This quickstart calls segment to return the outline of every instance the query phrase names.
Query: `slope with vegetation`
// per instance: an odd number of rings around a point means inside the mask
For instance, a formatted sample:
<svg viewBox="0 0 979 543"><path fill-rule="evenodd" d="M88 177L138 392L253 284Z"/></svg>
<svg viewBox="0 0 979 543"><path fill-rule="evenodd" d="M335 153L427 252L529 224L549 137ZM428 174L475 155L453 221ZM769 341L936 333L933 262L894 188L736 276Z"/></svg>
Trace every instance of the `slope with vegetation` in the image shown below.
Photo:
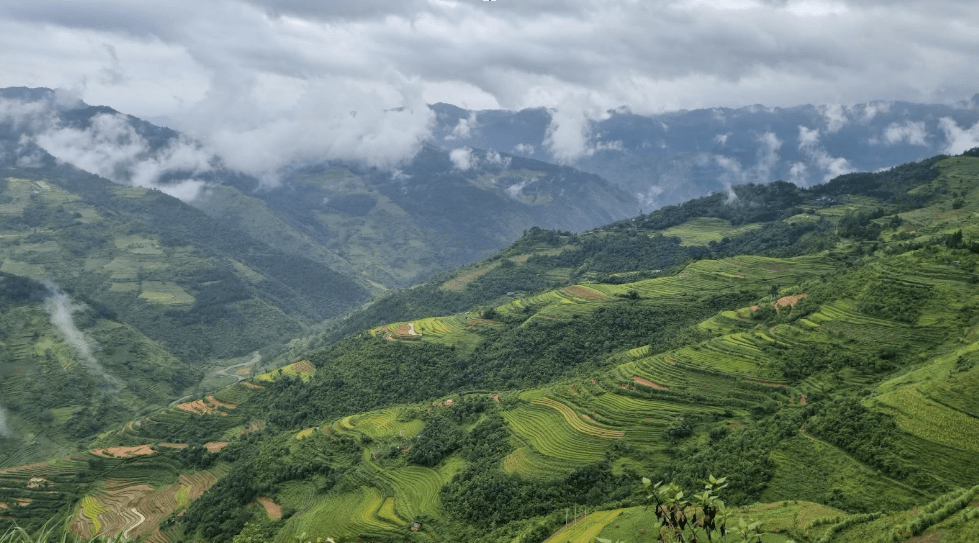
<svg viewBox="0 0 979 543"><path fill-rule="evenodd" d="M975 493L978 413L973 396L979 336L979 235L974 218L979 209L979 156L942 157L876 174L853 174L807 191L786 184L738 187L736 201L719 194L579 235L533 229L514 246L481 264L385 299L351 318L347 326L362 328L337 342L282 354L290 366L202 399L199 413L171 406L103 435L98 447L153 445L157 455L127 458L133 469L173 456L166 443L190 444L167 480L207 468L218 477L210 490L161 521L173 541L279 541L330 536L339 541L544 541L576 511L589 514L553 540L656 540L659 524L635 494L643 475L694 490L712 474L728 476L721 496L735 514L760 519L765 541L906 541L924 534L936 541L968 541L979 528ZM121 484L106 480L129 473L92 465L75 483L72 516L107 522L125 500L103 499ZM26 519L44 518L54 510L14 483L0 493ZM721 219L737 230L706 236L702 225ZM268 504L281 505L281 518L270 516ZM381 321L384 306L402 312ZM666 229L694 239L663 235Z"/></svg>

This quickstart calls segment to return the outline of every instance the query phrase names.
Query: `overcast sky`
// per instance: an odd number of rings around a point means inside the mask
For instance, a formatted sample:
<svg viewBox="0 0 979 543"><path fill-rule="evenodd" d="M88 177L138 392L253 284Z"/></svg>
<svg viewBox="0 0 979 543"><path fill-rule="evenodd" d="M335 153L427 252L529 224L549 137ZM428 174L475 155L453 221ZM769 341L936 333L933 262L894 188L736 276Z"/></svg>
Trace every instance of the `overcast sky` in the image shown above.
<svg viewBox="0 0 979 543"><path fill-rule="evenodd" d="M164 116L219 150L249 146L241 168L267 161L261 148L292 137L297 157L309 152L368 157L380 163L402 156L425 138L432 119L424 104L442 101L473 109L545 106L590 118L623 104L638 114L718 106L788 106L810 103L854 104L877 100L956 102L978 93L979 13L969 1L679 0L180 0L158 3L125 0L5 0L0 6L0 86L41 86L71 90L90 104L103 104L146 118Z"/></svg>

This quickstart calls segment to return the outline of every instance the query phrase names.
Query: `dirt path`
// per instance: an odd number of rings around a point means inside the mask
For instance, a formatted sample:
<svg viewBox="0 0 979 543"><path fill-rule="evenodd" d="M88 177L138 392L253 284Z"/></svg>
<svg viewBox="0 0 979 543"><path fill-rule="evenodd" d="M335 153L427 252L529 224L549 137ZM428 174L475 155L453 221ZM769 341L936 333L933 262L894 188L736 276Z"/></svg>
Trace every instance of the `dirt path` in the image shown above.
<svg viewBox="0 0 979 543"><path fill-rule="evenodd" d="M123 538L129 539L130 535L130 531L136 528L142 524L147 518L142 514L134 507L130 507L130 509L133 513L139 517L139 520L134 524L126 529L123 533Z"/></svg>
<svg viewBox="0 0 979 543"><path fill-rule="evenodd" d="M215 374L234 378L236 382L240 382L246 379L244 376L235 374L229 374L228 371L241 367L254 365L261 361L261 353L255 352L252 359L246 362L229 366L221 370L216 371ZM180 398L170 403L171 406L175 405L184 401L197 395L198 394L192 394Z"/></svg>

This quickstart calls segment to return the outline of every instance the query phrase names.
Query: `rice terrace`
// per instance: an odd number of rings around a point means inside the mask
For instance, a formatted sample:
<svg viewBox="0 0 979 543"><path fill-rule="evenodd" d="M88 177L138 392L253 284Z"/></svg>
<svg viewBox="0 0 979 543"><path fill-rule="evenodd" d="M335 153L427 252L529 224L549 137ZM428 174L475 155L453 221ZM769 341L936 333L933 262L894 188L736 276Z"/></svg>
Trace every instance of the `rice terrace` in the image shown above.
<svg viewBox="0 0 979 543"><path fill-rule="evenodd" d="M736 187L737 199L718 194L577 234L531 228L507 250L417 287L393 290L346 316L296 329L293 341L269 346L242 345L195 367L167 350L176 327L154 339L94 302L72 310L78 335L52 316L49 287L1 275L0 391L17 437L0 437L0 528L38 533L55 525L83 541L100 536L152 542L422 541L521 542L666 541L678 532L706 539L702 523L674 526L655 516L670 507L674 516L712 511L727 519L731 540L773 543L964 542L979 540L979 321L979 231L972 222L979 210L979 157L963 154L868 174L850 174L806 190L787 183ZM272 273L226 263L202 270L165 271L165 257L189 264L213 257L135 228L118 237L87 264L102 292L144 304L136 324L162 319L205 330L209 322L245 322L246 309L265 303L246 297ZM0 214L13 214L34 200L60 202L85 222L103 210L83 206L65 190L14 177ZM3 245L4 270L48 269L53 245L24 233L19 248ZM221 314L200 308L220 284L234 285ZM251 331L271 327L284 312L270 309ZM187 352L203 353L206 344L192 339ZM122 196L136 198L146 191L127 188ZM81 336L90 350L71 346Z"/></svg>

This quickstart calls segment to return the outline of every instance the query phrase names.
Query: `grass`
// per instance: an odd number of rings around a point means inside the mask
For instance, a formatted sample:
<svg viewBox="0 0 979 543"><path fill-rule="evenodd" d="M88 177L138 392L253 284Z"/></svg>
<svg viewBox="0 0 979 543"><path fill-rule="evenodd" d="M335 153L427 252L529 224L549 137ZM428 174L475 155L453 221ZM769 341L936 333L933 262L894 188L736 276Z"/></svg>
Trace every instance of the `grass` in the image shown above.
<svg viewBox="0 0 979 543"><path fill-rule="evenodd" d="M723 238L737 236L761 228L762 224L746 224L735 227L728 221L723 219L706 217L699 217L687 221L680 225L663 230L663 234L667 236L677 236L681 238L681 245L686 246L700 245L705 246L711 241L719 241Z"/></svg>

